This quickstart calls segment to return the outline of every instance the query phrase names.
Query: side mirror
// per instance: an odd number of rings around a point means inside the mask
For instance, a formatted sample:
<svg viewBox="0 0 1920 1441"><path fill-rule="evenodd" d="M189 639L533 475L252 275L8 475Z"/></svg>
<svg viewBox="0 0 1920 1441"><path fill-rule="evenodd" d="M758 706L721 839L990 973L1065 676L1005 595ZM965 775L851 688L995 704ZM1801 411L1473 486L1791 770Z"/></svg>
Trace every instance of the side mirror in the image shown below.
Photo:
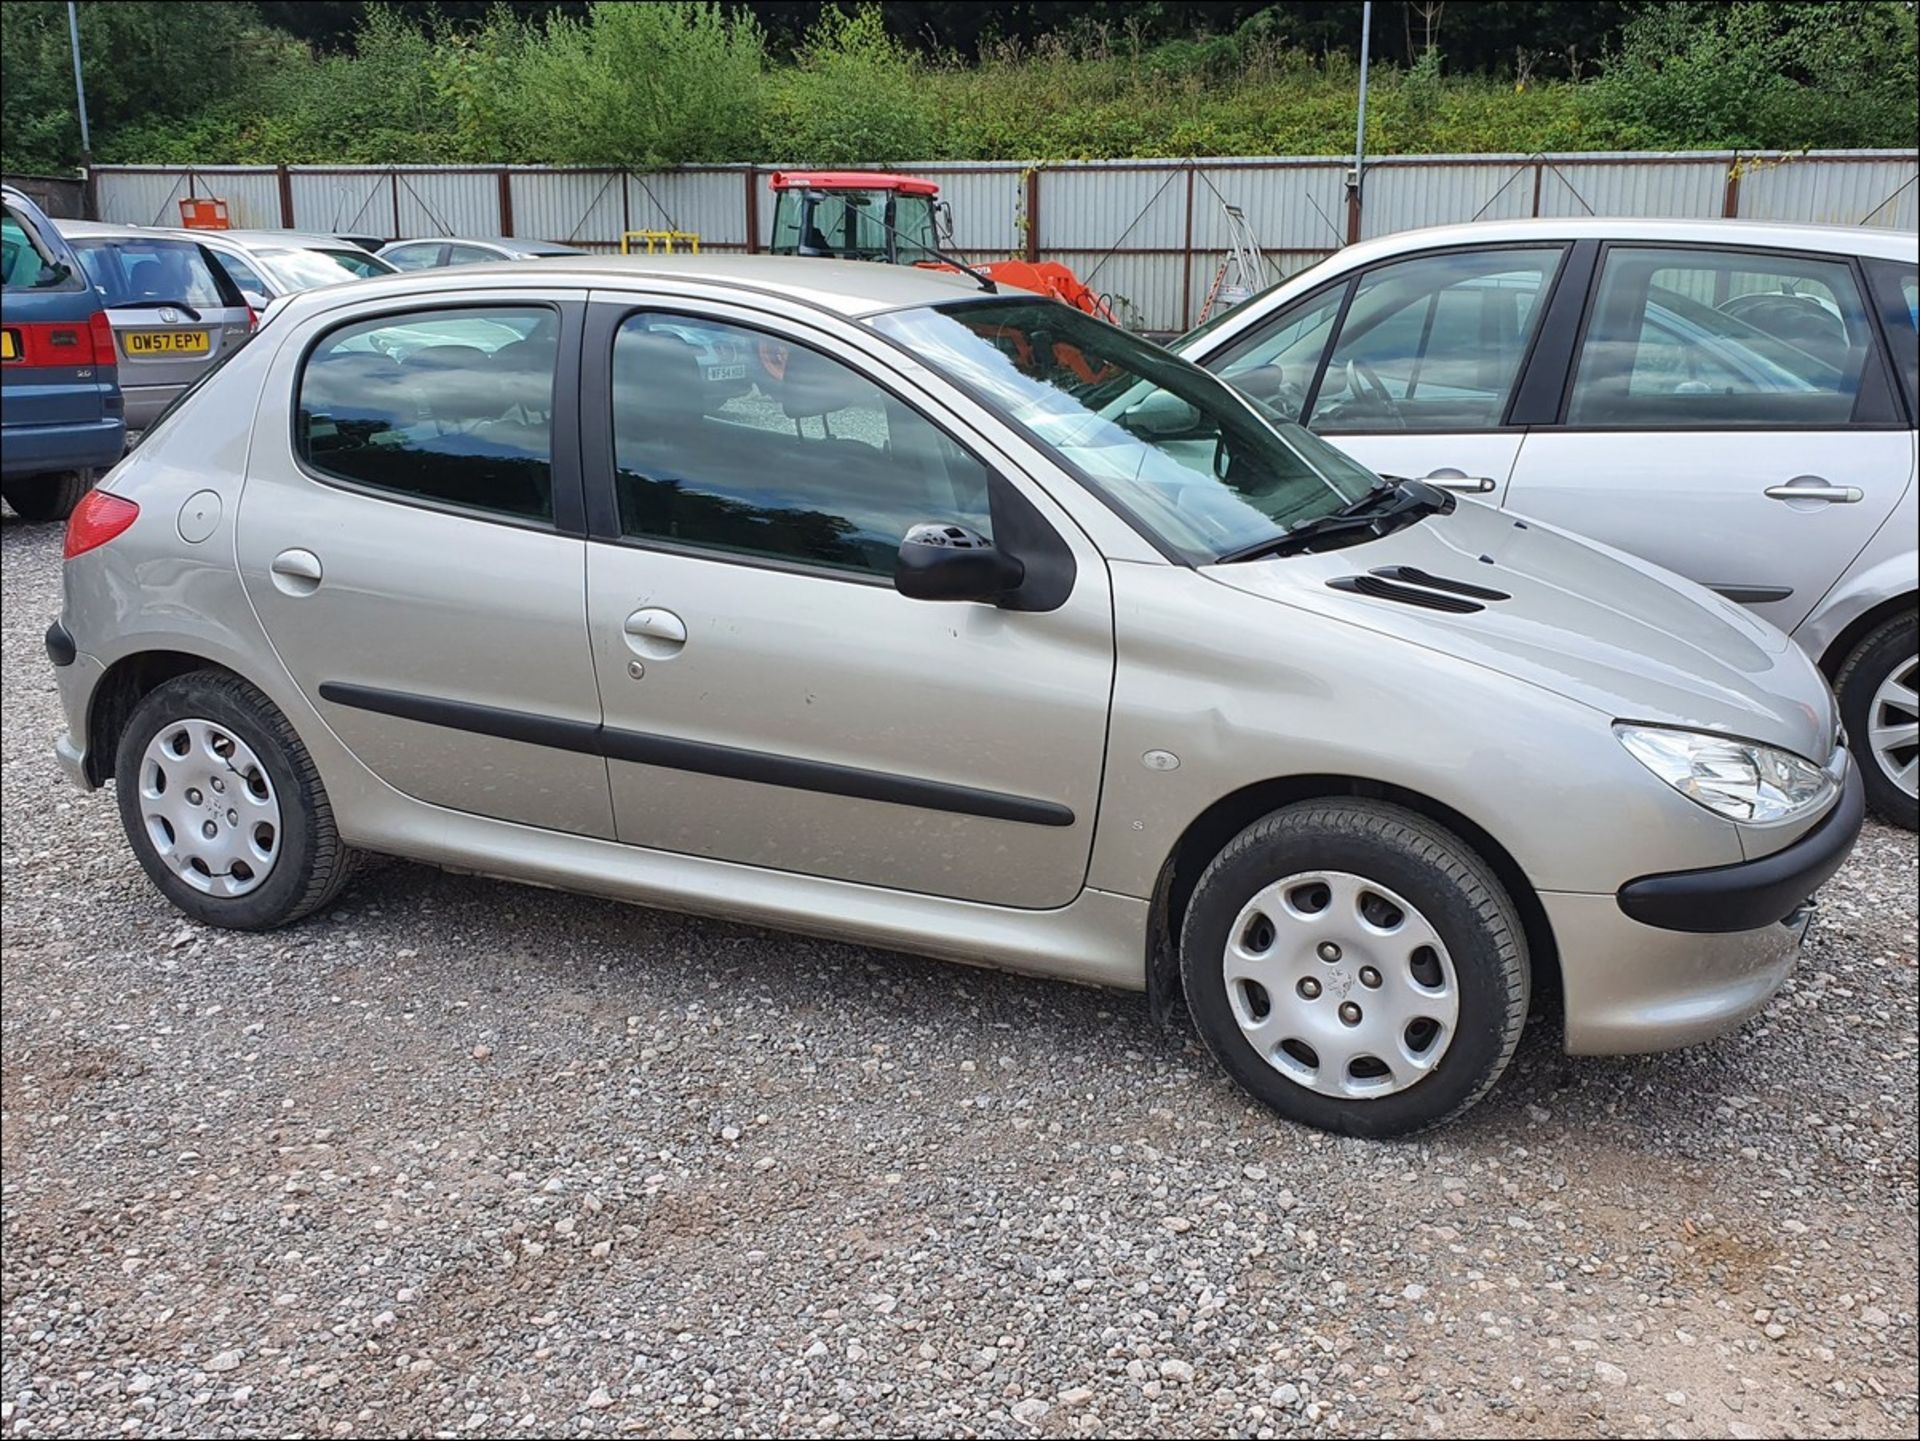
<svg viewBox="0 0 1920 1441"><path fill-rule="evenodd" d="M1170 392L1157 390L1127 409L1121 416L1121 423L1136 435L1147 437L1185 435L1201 423L1201 416L1196 407Z"/></svg>
<svg viewBox="0 0 1920 1441"><path fill-rule="evenodd" d="M896 558L895 587L903 595L917 600L998 602L1019 586L1025 577L1025 567L1018 559L995 548L990 541L963 526L942 523L914 525L903 538Z"/></svg>

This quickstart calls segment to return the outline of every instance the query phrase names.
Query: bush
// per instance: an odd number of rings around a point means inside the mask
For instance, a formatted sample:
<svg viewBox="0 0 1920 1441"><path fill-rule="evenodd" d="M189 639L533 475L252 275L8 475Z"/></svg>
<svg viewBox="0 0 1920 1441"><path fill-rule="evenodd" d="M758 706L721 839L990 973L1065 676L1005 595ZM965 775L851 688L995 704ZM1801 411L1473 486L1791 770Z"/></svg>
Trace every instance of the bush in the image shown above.
<svg viewBox="0 0 1920 1441"><path fill-rule="evenodd" d="M1685 2L1649 6L1628 25L1619 54L1610 59L1594 91L1600 114L1620 131L1624 145L1660 148L1736 147L1746 149L1847 148L1913 144L1920 127L1920 92L1916 92L1915 7L1900 0L1835 0L1831 3Z"/></svg>
<svg viewBox="0 0 1920 1441"><path fill-rule="evenodd" d="M764 62L764 37L749 13L729 20L715 3L595 4L584 22L556 17L538 43L527 45L520 69L521 102L502 111L519 119L517 134L499 136L501 150L492 158L651 168L694 161L721 162L750 158L759 139L758 114Z"/></svg>
<svg viewBox="0 0 1920 1441"><path fill-rule="evenodd" d="M777 75L761 152L767 159L813 164L879 163L930 158L937 146L937 111L922 83L924 67L917 56L887 33L878 6L864 6L851 15L828 7L796 57L796 66Z"/></svg>

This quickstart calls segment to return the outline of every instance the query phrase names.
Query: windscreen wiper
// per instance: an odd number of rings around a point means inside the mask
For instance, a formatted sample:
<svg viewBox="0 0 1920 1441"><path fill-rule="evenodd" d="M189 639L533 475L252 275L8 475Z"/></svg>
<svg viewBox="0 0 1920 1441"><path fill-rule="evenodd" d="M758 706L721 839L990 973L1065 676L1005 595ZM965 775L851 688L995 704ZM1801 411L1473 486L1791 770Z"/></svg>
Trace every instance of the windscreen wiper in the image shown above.
<svg viewBox="0 0 1920 1441"><path fill-rule="evenodd" d="M181 310L192 320L196 322L201 320L201 313L187 302L179 300L156 300L129 301L110 308L122 310L141 309L160 309L169 308Z"/></svg>
<svg viewBox="0 0 1920 1441"><path fill-rule="evenodd" d="M1310 547L1313 542L1344 534L1367 532L1382 536L1406 521L1430 513L1449 513L1457 503L1450 494L1424 482L1395 478L1383 478L1384 482L1336 511L1303 523L1281 535L1219 556L1214 563L1227 564L1289 554Z"/></svg>

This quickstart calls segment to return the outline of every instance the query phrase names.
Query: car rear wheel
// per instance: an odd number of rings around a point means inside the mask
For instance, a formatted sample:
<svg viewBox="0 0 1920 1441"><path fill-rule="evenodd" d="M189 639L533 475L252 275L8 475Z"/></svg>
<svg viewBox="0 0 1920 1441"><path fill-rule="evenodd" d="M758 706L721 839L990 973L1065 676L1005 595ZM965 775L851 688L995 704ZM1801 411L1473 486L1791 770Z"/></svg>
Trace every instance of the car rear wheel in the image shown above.
<svg viewBox="0 0 1920 1441"><path fill-rule="evenodd" d="M1835 681L1843 722L1856 761L1860 765L1869 806L1881 818L1909 829L1920 828L1920 701L1915 693L1920 684L1920 617L1909 615L1890 619L1867 635L1848 657Z"/></svg>
<svg viewBox="0 0 1920 1441"><path fill-rule="evenodd" d="M144 697L130 718L117 747L115 778L122 821L130 843L151 880L176 907L196 921L236 929L268 929L301 919L331 902L353 871L354 855L340 840L324 788L304 746L283 715L255 688L226 672L206 670L169 680Z"/></svg>
<svg viewBox="0 0 1920 1441"><path fill-rule="evenodd" d="M66 519L97 478L94 470L77 470L13 478L5 481L4 498L22 519L32 522L47 522Z"/></svg>
<svg viewBox="0 0 1920 1441"><path fill-rule="evenodd" d="M1331 800L1301 803L1275 812L1247 828L1218 855L1197 883L1182 927L1181 962L1187 1002L1203 1038L1230 1075L1255 1097L1288 1119L1338 1133L1371 1137L1397 1136L1439 1125L1471 1106L1492 1087L1510 1060L1524 1024L1530 989L1524 931L1512 901L1486 864L1456 836L1412 811L1379 802Z"/></svg>

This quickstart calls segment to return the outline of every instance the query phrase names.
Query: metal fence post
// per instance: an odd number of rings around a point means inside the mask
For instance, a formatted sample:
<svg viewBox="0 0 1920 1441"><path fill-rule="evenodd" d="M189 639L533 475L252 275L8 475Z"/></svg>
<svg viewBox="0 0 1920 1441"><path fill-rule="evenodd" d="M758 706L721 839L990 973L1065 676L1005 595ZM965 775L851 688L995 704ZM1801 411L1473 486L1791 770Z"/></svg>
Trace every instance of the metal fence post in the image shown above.
<svg viewBox="0 0 1920 1441"><path fill-rule="evenodd" d="M294 203L290 171L285 164L275 166L282 228L295 229Z"/></svg>
<svg viewBox="0 0 1920 1441"><path fill-rule="evenodd" d="M1192 261L1194 257L1194 209L1196 168L1190 159L1187 170L1185 208L1185 231L1182 252L1181 301L1181 327L1183 331L1193 325L1193 313L1191 303L1192 275Z"/></svg>
<svg viewBox="0 0 1920 1441"><path fill-rule="evenodd" d="M503 167L497 174L501 233L505 236L512 236L516 233L514 223L512 191L510 173Z"/></svg>

